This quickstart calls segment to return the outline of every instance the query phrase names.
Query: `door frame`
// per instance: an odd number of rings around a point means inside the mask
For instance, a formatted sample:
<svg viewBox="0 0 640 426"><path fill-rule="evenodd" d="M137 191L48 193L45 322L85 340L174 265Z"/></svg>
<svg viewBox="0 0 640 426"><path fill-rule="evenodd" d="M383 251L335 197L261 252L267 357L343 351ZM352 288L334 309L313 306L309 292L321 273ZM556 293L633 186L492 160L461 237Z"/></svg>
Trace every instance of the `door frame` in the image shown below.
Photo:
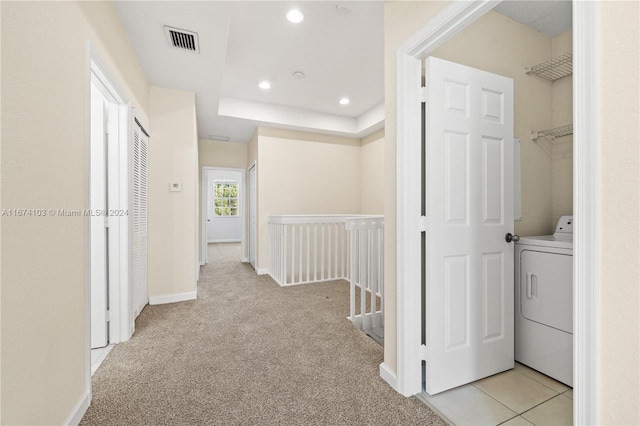
<svg viewBox="0 0 640 426"><path fill-rule="evenodd" d="M86 150L85 148L85 211L90 211L91 147L91 132L90 125L92 72L115 100L118 107L117 164L107 167L117 169L118 173L109 175L109 186L116 188L117 194L110 201L109 209L127 211L129 204L128 196L129 192L128 155L131 104L118 85L111 77L95 49L92 48L91 43L87 40L86 49L86 116L89 121L85 127ZM130 320L129 241L129 227L127 216L121 216L121 220L110 221L109 268L108 296L110 317L109 326L109 345L128 341L131 337ZM91 388L91 259L90 216L85 216L85 338L85 369L87 390Z"/></svg>
<svg viewBox="0 0 640 426"><path fill-rule="evenodd" d="M254 206L256 214L256 221L258 217L258 208L257 203L258 185L257 164L254 160L247 169L247 219L245 223L248 227L248 237L250 241L252 236L253 238L255 249L255 265L251 264L250 242L247 245L247 255L246 262L250 264L258 274L258 251L257 236L258 232L256 223L256 229L253 233L250 222L250 210L251 206ZM249 177L251 169L254 169L255 179L255 184L256 188L254 197L251 197L251 193L249 189Z"/></svg>
<svg viewBox="0 0 640 426"><path fill-rule="evenodd" d="M209 181L207 178L207 172L212 171L228 171L239 172L241 175L240 185L242 194L246 191L245 186L247 179L245 175L246 171L241 168L230 168L210 166L202 166L201 173L201 236L201 250L200 265L205 265L207 262L208 247L206 227L208 214L207 207L207 198L210 190L209 185ZM241 261L245 262L246 237L247 233L246 228L246 220L242 220L242 226L241 249L242 257ZM244 219L247 212L246 203L242 200L240 209Z"/></svg>
<svg viewBox="0 0 640 426"><path fill-rule="evenodd" d="M385 362L380 366L381 376L400 393L408 397L422 392L421 375L421 234L419 230L421 207L421 106L422 60L437 48L497 5L501 1L481 0L465 0L450 3L396 50L396 82L397 120L396 139L397 237L396 272L397 300L397 363L395 373ZM573 1L573 41L574 63L573 91L574 119L574 215L577 219L575 227L574 252L574 420L577 424L594 424L598 423L600 394L598 380L599 335L599 255L600 229L599 175L600 154L599 119L599 8L598 3ZM580 282L580 292L575 292L576 282Z"/></svg>

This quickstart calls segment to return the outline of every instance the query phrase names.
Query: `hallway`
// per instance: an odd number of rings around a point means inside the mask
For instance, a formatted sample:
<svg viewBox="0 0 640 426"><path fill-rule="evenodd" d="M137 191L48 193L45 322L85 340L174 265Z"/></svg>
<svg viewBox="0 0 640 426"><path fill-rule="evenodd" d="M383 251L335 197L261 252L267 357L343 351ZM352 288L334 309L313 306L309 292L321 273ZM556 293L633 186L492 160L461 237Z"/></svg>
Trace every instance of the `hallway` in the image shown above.
<svg viewBox="0 0 640 426"><path fill-rule="evenodd" d="M93 401L81 424L87 425L104 424L331 424L440 424L446 424L416 398L405 398L394 391L379 377L379 365L383 359L383 348L352 326L348 319L349 285L343 281L280 288L268 276L256 276L252 268L240 262L240 245L235 243L209 244L209 263L201 269L197 300L165 305L147 306L137 320L135 334L129 342L116 346L93 377Z"/></svg>

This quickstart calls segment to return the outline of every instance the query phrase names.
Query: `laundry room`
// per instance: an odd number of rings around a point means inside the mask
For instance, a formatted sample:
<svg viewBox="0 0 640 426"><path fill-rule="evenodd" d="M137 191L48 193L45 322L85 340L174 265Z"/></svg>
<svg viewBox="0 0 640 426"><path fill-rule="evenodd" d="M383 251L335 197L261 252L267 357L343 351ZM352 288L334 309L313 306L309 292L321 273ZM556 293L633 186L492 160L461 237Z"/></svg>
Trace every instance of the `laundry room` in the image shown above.
<svg viewBox="0 0 640 426"><path fill-rule="evenodd" d="M478 19L433 52L431 56L513 79L513 102L514 136L520 155L515 161L516 189L514 263L515 369L504 373L471 384L468 392L479 390L493 399L487 406L496 401L511 410L488 420L486 424L498 424L518 418L519 424L572 424L573 348L573 140L572 39L571 2L515 2L504 2ZM447 399L446 392L426 399L456 424L465 422L463 413L446 413ZM525 398L517 392L530 385L519 381L519 374L533 380Z"/></svg>
<svg viewBox="0 0 640 426"><path fill-rule="evenodd" d="M572 124L572 75L552 81L544 77L526 73L528 69L540 64L546 64L556 58L572 51L571 27L553 38L541 33L493 10L483 16L434 52L433 56L511 78L514 82L514 137L521 141L521 219L515 223L516 234L523 236L552 234L559 216L572 214L572 134L560 137L545 136L544 132ZM512 2L521 8L526 2Z"/></svg>

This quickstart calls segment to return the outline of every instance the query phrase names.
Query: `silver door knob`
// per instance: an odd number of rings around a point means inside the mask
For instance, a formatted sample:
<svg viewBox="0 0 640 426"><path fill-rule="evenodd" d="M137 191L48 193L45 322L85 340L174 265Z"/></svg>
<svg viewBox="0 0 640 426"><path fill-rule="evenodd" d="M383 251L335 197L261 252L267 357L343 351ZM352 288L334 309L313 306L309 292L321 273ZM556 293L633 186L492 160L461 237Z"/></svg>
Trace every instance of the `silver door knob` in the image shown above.
<svg viewBox="0 0 640 426"><path fill-rule="evenodd" d="M505 236L505 238L506 242L510 243L511 242L518 242L520 239L519 235L508 233Z"/></svg>

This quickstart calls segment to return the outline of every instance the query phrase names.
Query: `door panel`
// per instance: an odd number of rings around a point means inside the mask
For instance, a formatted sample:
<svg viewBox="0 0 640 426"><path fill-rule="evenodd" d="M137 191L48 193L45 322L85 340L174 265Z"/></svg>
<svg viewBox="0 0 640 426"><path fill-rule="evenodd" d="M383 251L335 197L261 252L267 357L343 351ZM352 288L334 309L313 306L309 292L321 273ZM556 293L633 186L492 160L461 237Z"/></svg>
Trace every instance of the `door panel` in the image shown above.
<svg viewBox="0 0 640 426"><path fill-rule="evenodd" d="M445 280L444 284L445 294L445 351L448 352L461 348L468 347L470 341L469 328L469 318L468 314L469 310L470 292L469 267L469 256L451 256L445 258Z"/></svg>
<svg viewBox="0 0 640 426"><path fill-rule="evenodd" d="M425 111L425 191L427 227L425 253L426 276L425 296L426 392L433 394L513 368L513 246L505 241L505 234L513 231L513 84L512 79L431 57L426 60L427 104Z"/></svg>
<svg viewBox="0 0 640 426"><path fill-rule="evenodd" d="M503 162L504 140L486 137L482 137L482 149L483 153L482 164L483 177L482 182L483 210L483 223L487 224L491 223L498 224L503 224L503 210L504 206L502 180L502 171L504 168Z"/></svg>
<svg viewBox="0 0 640 426"><path fill-rule="evenodd" d="M504 315L505 309L504 305L505 283L503 274L504 268L504 253L487 253L483 255L483 301L483 313L484 323L483 342L487 342L493 339L497 339L504 338L505 324L505 319Z"/></svg>
<svg viewBox="0 0 640 426"><path fill-rule="evenodd" d="M444 138L445 148L445 189L446 223L449 225L468 225L469 217L469 176L468 171L469 167L468 163L469 157L469 139L467 135L445 132Z"/></svg>

